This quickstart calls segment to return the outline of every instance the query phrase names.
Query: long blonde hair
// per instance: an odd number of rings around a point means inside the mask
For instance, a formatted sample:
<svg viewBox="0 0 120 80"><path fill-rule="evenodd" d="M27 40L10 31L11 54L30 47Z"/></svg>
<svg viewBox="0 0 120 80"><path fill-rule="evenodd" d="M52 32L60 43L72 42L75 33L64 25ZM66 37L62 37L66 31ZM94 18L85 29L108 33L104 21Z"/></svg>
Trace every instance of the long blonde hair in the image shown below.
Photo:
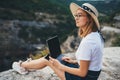
<svg viewBox="0 0 120 80"><path fill-rule="evenodd" d="M92 32L94 32L98 30L97 26L96 25L96 24L91 16L87 13L87 17L89 18L89 22L85 25L87 26L84 32L81 28L79 28L78 33L78 34L80 37L84 37L88 34Z"/></svg>

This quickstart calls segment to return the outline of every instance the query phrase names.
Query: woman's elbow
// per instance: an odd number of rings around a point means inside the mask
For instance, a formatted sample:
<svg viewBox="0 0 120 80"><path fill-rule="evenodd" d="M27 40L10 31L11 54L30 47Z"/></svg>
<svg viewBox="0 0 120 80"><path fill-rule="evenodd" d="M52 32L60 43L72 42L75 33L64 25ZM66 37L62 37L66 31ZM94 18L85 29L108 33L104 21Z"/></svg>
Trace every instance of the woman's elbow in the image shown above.
<svg viewBox="0 0 120 80"><path fill-rule="evenodd" d="M81 75L79 76L81 77L86 77L87 74L83 74Z"/></svg>
<svg viewBox="0 0 120 80"><path fill-rule="evenodd" d="M78 75L81 77L86 77L87 73L87 71L83 71L79 73L82 73Z"/></svg>

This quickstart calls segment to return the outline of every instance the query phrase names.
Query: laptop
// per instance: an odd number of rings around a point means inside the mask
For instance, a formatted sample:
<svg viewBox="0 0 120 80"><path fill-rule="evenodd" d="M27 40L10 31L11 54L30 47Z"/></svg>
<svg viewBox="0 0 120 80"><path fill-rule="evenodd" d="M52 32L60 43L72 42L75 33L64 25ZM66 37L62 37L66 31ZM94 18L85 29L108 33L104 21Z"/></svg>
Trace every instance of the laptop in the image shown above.
<svg viewBox="0 0 120 80"><path fill-rule="evenodd" d="M58 36L56 36L58 35L54 36L46 40L48 47L50 53L48 53L50 54L45 57L48 61L49 60L49 56L51 56L51 57L56 59L60 61L62 63L64 63L64 60L63 62L61 58L65 55L63 55L60 47L60 44Z"/></svg>

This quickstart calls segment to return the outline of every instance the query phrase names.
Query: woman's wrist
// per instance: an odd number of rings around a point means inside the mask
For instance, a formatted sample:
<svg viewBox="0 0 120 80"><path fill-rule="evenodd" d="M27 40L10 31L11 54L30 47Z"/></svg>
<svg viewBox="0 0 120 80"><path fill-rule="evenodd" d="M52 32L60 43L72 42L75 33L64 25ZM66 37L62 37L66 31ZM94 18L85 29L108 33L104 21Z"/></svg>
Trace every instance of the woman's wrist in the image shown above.
<svg viewBox="0 0 120 80"><path fill-rule="evenodd" d="M60 68L61 70L65 72L65 68L66 66L62 64Z"/></svg>

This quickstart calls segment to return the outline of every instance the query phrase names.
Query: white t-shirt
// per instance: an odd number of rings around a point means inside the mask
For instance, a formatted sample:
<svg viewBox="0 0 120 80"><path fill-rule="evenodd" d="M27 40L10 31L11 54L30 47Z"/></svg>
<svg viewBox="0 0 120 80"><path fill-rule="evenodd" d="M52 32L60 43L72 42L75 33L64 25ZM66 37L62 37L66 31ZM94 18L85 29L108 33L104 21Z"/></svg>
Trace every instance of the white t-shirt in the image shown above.
<svg viewBox="0 0 120 80"><path fill-rule="evenodd" d="M77 50L75 56L76 54L76 58L78 62L79 65L80 61L81 60L85 60L90 61L89 70L95 71L99 71L102 67L102 57L103 53L104 43L101 38L101 37L98 32L93 32L87 35L87 36L83 38Z"/></svg>

